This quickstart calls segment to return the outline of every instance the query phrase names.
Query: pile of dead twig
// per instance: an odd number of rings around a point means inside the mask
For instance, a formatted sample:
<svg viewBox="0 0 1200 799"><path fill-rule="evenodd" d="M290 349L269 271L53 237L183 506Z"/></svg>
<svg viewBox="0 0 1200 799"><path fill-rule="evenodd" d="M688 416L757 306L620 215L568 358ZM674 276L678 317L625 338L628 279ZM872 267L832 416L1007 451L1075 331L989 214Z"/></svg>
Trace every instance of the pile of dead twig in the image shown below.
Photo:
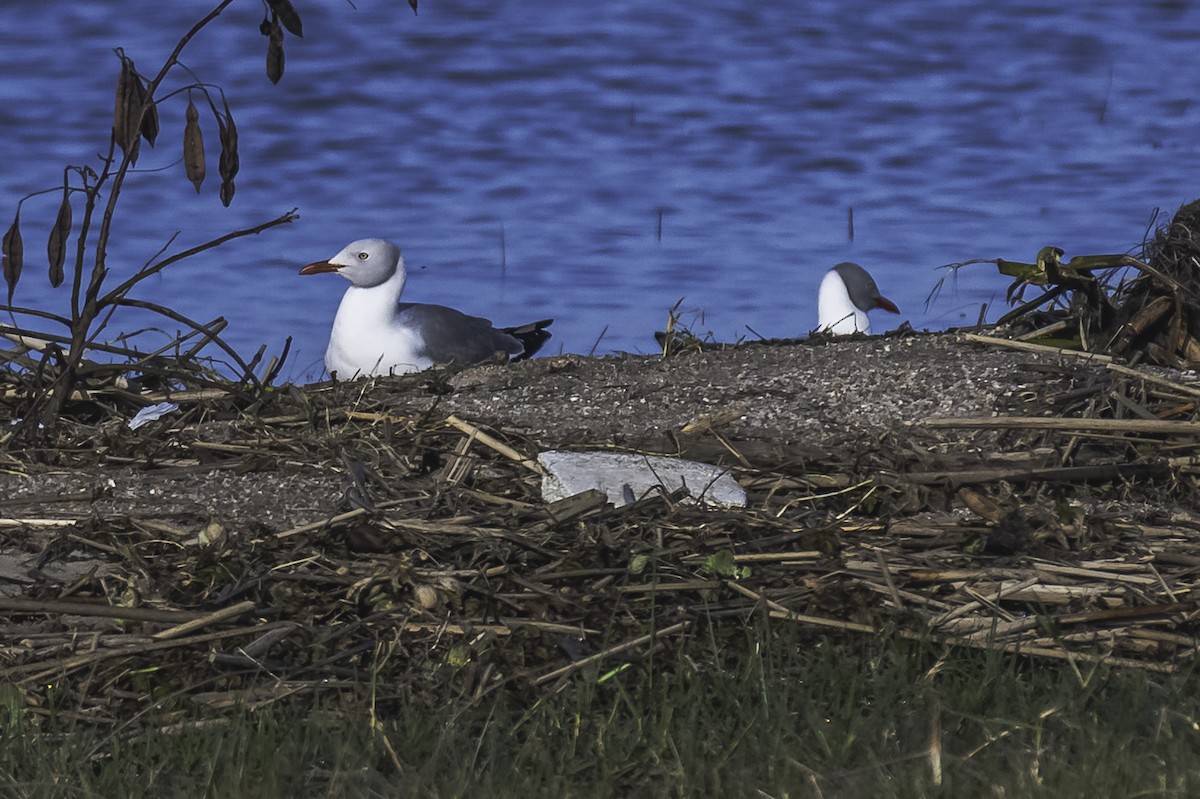
<svg viewBox="0 0 1200 799"><path fill-rule="evenodd" d="M951 265L953 270L971 263L994 263L1002 274L1013 279L1006 298L1016 307L1002 316L997 325L1020 340L1117 356L1132 363L1145 362L1182 369L1200 366L1200 317L1195 310L1200 301L1200 200L1181 207L1169 222L1158 227L1142 247L1141 259L1125 254L1075 256L1064 262L1062 248L1044 246L1033 263L993 259ZM1026 298L1032 288L1035 296Z"/></svg>
<svg viewBox="0 0 1200 799"><path fill-rule="evenodd" d="M954 646L1000 649L1089 669L1104 664L1162 672L1193 668L1200 598L1200 515L1189 512L1200 455L1199 390L1160 371L1064 353L1035 363L1041 388L998 417L929 419L893 428L863 444L816 451L798 442L739 440L710 425L640 441L637 451L699 458L728 467L750 495L748 508L707 508L678 495L652 495L616 510L596 491L548 504L541 499L537 452L547 448L630 449L617 441L556 441L440 411L436 396L448 389L436 374L245 393L239 385L174 385L164 393L180 411L135 431L125 423L133 409L158 396L105 386L68 406L76 410L40 453L8 452L5 469L32 473L65 466L139 481L143 495L118 501L104 492L0 499L1 678L15 688L32 717L66 710L82 720L111 724L148 711L160 719L300 697L374 696L376 702L431 702L450 694L475 700L497 690L542 691L646 662L649 652L683 655L697 665L785 624L844 635L887 634ZM171 492L194 476L229 474L231 486L261 478L282 489L231 519L170 503ZM309 500L317 493L341 506L300 524L266 523L270 507ZM1047 348L976 337L976 345ZM679 657L655 657L671 668Z"/></svg>

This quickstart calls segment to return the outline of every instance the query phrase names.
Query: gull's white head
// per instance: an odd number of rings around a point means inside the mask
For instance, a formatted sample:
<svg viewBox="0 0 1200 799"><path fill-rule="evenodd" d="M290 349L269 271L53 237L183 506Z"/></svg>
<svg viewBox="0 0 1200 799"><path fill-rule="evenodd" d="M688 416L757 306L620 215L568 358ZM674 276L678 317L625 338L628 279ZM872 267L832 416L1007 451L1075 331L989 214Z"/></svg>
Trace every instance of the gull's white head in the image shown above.
<svg viewBox="0 0 1200 799"><path fill-rule="evenodd" d="M357 288L370 288L385 283L399 271L403 278L404 268L400 247L380 238L355 240L329 260L309 264L300 270L300 274L305 275L333 272L345 277Z"/></svg>
<svg viewBox="0 0 1200 799"><path fill-rule="evenodd" d="M821 283L818 300L818 329L836 334L870 333L870 324L867 312L877 307L893 313L899 313L897 306L891 301L881 295L874 280L864 268L851 262L844 262L838 264L827 272Z"/></svg>

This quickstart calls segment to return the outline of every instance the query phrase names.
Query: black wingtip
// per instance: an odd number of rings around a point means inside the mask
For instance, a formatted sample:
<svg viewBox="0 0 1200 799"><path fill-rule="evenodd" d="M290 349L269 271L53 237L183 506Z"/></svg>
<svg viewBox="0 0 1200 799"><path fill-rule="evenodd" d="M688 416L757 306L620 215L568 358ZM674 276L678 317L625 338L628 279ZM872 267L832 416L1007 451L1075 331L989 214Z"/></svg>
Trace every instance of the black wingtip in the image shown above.
<svg viewBox="0 0 1200 799"><path fill-rule="evenodd" d="M518 361L527 359L535 355L552 335L546 328L554 322L551 318L501 330L521 342L523 348L521 352L511 357L511 361Z"/></svg>

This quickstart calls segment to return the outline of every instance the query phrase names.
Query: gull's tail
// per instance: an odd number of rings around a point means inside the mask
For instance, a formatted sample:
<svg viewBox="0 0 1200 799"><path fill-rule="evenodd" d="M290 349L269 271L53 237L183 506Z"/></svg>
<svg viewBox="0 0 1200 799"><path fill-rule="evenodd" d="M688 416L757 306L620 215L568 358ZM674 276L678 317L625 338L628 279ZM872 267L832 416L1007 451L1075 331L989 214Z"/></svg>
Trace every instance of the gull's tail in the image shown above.
<svg viewBox="0 0 1200 799"><path fill-rule="evenodd" d="M547 319L515 327L501 328L503 332L515 338L522 343L523 350L519 353L510 357L512 361L524 360L533 356L553 336L546 328L553 323L553 319Z"/></svg>

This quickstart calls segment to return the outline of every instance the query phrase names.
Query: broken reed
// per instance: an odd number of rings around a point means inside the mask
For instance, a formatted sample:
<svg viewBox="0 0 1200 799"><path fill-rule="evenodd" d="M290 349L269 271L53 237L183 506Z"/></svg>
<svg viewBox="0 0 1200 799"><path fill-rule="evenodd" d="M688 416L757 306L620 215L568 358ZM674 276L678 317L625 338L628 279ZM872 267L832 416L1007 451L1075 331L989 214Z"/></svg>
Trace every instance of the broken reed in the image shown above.
<svg viewBox="0 0 1200 799"><path fill-rule="evenodd" d="M979 433L988 445L963 447L954 421L931 419L874 436L870 450L835 447L823 452L731 437L715 423L635 442L544 440L442 411L425 374L266 393L247 414L237 388L198 383L185 392L137 393L100 386L85 400L105 417L75 424L62 457L171 482L222 474L308 480L279 501L316 503L329 509L282 529L255 524L218 524L202 510L181 515L150 495L110 504L92 494L22 507L20 497L3 502L3 527L45 553L19 597L2 604L9 622L0 631L9 658L0 672L34 708L53 684L56 702L101 723L133 713L152 692L164 713L188 696L189 706L217 710L235 705L360 698L369 689L381 707L448 690L478 699L498 690L534 695L672 651L699 664L745 642L747 626L768 637L782 623L818 634L893 636L1052 660L1080 670L1108 666L1166 673L1194 666L1199 595L1197 519L1133 519L1119 503L1171 491L1187 501L1189 459L1198 460L1192 388L1150 371L1030 352L1042 376L1039 395ZM653 494L625 508L611 509L598 491L545 505L534 465L538 450L566 445L680 455L725 464L748 490L751 508L709 510ZM132 410L161 396L181 404L181 414L130 432L122 424ZM79 580L54 579L55 565L82 558L90 565ZM1132 408L1162 417L1171 428L1138 431ZM94 437L106 429L102 454L71 443ZM1032 429L1024 420L1081 421Z"/></svg>
<svg viewBox="0 0 1200 799"><path fill-rule="evenodd" d="M1200 366L1200 315L1194 310L1200 303L1200 200L1183 205L1167 223L1158 227L1151 238L1143 242L1141 259L1124 254L1080 255L1064 260L1064 250L1053 246L1042 247L1032 264L1004 259L979 259L948 265L949 274L969 264L990 263L1011 280L1005 298L1013 308L998 320L997 327L1010 331L1017 338L1092 353L1120 357L1132 363L1147 362L1184 370ZM944 283L944 276L931 292L930 299L936 297Z"/></svg>

